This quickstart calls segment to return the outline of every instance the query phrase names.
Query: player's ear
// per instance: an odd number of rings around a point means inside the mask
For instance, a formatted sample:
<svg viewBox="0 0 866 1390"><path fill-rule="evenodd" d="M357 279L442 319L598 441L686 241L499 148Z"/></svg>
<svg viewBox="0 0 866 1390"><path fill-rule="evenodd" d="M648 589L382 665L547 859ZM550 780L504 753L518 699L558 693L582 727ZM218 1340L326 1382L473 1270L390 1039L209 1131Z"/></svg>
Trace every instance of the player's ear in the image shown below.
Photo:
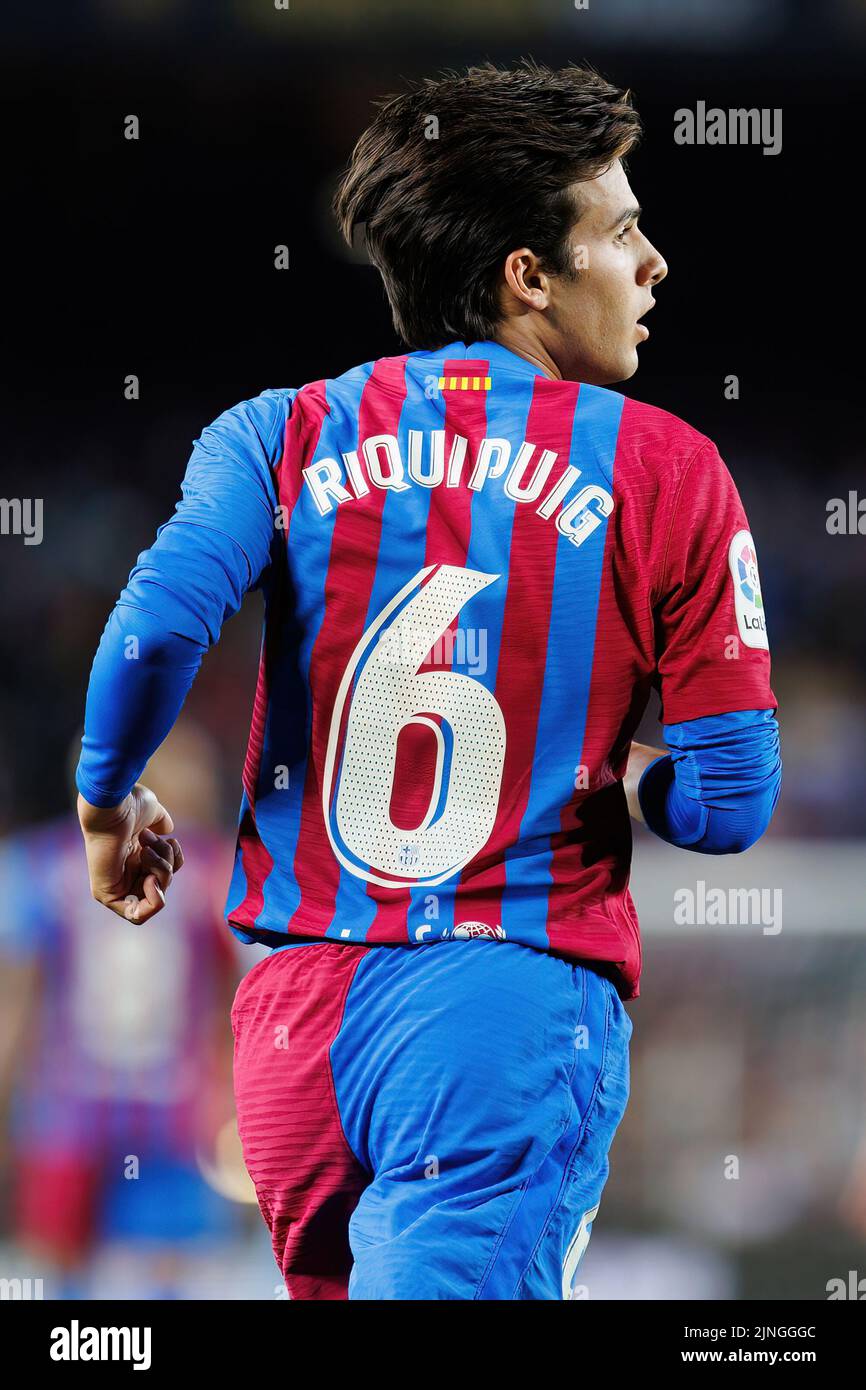
<svg viewBox="0 0 866 1390"><path fill-rule="evenodd" d="M529 247L521 247L511 252L506 256L503 268L506 299L510 298L514 308L521 306L538 310L546 308L550 301L550 279L541 268L538 258Z"/></svg>

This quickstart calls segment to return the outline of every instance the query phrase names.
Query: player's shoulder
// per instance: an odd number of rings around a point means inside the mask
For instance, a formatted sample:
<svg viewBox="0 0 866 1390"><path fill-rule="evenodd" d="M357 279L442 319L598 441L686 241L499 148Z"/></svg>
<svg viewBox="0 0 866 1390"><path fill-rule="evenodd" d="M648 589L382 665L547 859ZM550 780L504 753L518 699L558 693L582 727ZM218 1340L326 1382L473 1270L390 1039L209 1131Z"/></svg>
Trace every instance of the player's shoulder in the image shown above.
<svg viewBox="0 0 866 1390"><path fill-rule="evenodd" d="M616 462L632 466L652 475L660 482L679 482L692 466L712 468L718 466L719 456L716 446L710 437L677 415L657 406L624 396Z"/></svg>
<svg viewBox="0 0 866 1390"><path fill-rule="evenodd" d="M239 401L225 410L206 427L195 444L200 458L216 450L221 455L276 465L285 450L289 436L309 437L325 416L357 408L360 391L378 363L370 362L350 369L337 378L311 380L299 386L268 387L254 396Z"/></svg>
<svg viewBox="0 0 866 1390"><path fill-rule="evenodd" d="M326 390L329 403L345 399L356 400L359 393L370 383L379 391L391 391L401 395L405 395L405 369L408 357L404 354L372 359L353 366L336 376L329 378L321 384Z"/></svg>
<svg viewBox="0 0 866 1390"><path fill-rule="evenodd" d="M362 397L369 387L377 395L383 393L401 401L406 395L405 372L406 356L374 358L353 366L337 375L307 382L295 392L291 406L293 421L302 436L317 422L327 417L331 425L338 428L345 421L357 419Z"/></svg>
<svg viewBox="0 0 866 1390"><path fill-rule="evenodd" d="M267 388L257 395L244 399L225 409L205 426L194 443L191 466L212 467L216 461L231 461L258 472L272 468L281 456L287 425L297 391L293 388Z"/></svg>
<svg viewBox="0 0 866 1390"><path fill-rule="evenodd" d="M298 394L298 388L290 387L266 388L256 396L240 402L230 412L253 427L263 441L270 439L274 434L279 435L291 413Z"/></svg>
<svg viewBox="0 0 866 1390"><path fill-rule="evenodd" d="M267 388L257 395L242 400L223 410L207 428L220 434L245 433L253 432L263 440L268 439L276 427L283 424L290 413L293 401L297 393L295 388Z"/></svg>

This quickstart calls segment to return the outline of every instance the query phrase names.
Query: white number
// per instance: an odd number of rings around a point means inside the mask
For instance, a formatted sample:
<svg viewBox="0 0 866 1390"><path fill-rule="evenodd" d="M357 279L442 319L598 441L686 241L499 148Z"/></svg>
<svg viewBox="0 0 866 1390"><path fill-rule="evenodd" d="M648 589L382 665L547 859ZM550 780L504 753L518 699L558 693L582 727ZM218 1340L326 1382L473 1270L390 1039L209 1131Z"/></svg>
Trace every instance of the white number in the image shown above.
<svg viewBox="0 0 866 1390"><path fill-rule="evenodd" d="M447 565L422 568L392 599L369 626L348 663L336 699L329 735L322 795L324 816L332 846L340 862L355 876L387 887L439 883L457 873L485 844L494 826L505 758L506 730L501 708L490 691L471 677L449 670L417 673L422 661L466 603L500 576ZM389 813L400 731L411 724L431 729L437 748L434 784L424 818L410 831L394 825ZM342 758L337 760L344 721L345 729Z"/></svg>

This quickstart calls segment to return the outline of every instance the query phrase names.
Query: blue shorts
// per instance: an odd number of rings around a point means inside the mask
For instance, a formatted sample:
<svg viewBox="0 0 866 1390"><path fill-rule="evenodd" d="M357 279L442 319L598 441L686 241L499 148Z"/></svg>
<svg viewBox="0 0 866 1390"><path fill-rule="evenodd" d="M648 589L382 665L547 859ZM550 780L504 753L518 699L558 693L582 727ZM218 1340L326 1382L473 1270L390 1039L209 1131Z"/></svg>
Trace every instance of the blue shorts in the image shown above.
<svg viewBox="0 0 866 1390"><path fill-rule="evenodd" d="M630 1021L612 983L590 969L514 943L472 939L413 947L349 945L330 941L284 948L258 964L240 984L233 1011L236 1099L244 1154L291 1298L309 1299L568 1299L608 1173L608 1152L628 1098Z"/></svg>

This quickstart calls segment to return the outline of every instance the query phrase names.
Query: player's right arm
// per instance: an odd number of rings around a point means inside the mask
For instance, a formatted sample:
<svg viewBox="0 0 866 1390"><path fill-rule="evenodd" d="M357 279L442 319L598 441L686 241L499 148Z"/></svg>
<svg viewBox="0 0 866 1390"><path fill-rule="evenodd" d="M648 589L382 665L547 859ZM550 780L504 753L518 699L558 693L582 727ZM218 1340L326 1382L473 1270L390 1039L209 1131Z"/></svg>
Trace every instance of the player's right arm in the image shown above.
<svg viewBox="0 0 866 1390"><path fill-rule="evenodd" d="M657 649L657 677L667 751L633 744L625 781L630 810L658 836L675 846L711 854L741 852L765 832L777 803L781 782L781 763L775 698L770 685L770 660L753 543L736 488L714 445L708 440L698 450L681 478L674 498L654 596Z"/></svg>
<svg viewBox="0 0 866 1390"><path fill-rule="evenodd" d="M246 591L257 584L270 563L275 537L276 492L273 471L279 459L294 391L269 391L224 413L196 442L184 479L182 499L150 549L143 552L107 623L92 667L87 697L82 753L76 776L79 812L94 897L126 919L140 923L162 909L165 892L182 861L169 814L138 780L145 764L173 727L206 650L217 640L224 620L238 610Z"/></svg>

